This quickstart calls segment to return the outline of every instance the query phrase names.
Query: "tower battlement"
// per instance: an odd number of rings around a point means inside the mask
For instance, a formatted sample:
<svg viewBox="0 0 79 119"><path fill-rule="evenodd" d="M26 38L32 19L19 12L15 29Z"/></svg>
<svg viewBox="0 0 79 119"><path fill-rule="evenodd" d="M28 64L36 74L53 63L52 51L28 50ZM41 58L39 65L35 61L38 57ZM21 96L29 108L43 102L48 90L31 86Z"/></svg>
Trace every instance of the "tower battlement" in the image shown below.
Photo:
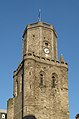
<svg viewBox="0 0 79 119"><path fill-rule="evenodd" d="M57 62L55 59L51 59L43 57L37 56L33 53L27 53L24 57L24 61L29 59L32 60L36 61L37 62L45 63L49 65L55 66L55 65L59 67L61 67L61 66L68 69L68 65L67 62L63 61L63 62L57 60ZM23 65L23 61L19 64L18 68L14 71L14 75L13 78L16 74L17 75L18 72L22 69Z"/></svg>

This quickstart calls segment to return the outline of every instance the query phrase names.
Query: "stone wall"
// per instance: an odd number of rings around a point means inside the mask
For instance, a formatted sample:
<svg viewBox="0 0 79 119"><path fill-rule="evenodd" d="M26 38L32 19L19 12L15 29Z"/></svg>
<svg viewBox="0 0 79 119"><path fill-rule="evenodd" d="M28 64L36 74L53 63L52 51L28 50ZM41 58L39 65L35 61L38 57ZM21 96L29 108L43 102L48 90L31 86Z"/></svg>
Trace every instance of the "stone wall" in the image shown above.
<svg viewBox="0 0 79 119"><path fill-rule="evenodd" d="M31 59L29 59L25 61L25 67L24 72L25 70L24 77L24 110L24 117L27 113L27 115L34 114L37 119L49 119L49 118L53 119L57 118L58 119L69 119L68 106L68 70L67 65L63 64L65 65L59 63L55 63L55 65L51 64L49 60L49 64L45 63L45 61L42 62L40 59L40 62L37 62ZM44 72L45 76L44 77L44 85L40 86L40 72ZM56 77L57 79L55 88L52 87L52 74L56 75Z"/></svg>
<svg viewBox="0 0 79 119"><path fill-rule="evenodd" d="M7 119L14 119L14 98L10 98L7 103L7 108L8 106L7 111Z"/></svg>

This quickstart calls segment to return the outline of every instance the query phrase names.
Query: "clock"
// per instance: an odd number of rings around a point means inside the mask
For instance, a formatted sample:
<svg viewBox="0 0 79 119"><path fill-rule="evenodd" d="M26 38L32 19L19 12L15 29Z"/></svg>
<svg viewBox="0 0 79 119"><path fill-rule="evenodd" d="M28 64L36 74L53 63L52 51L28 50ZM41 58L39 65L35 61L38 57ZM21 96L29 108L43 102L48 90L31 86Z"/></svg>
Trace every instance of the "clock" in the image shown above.
<svg viewBox="0 0 79 119"><path fill-rule="evenodd" d="M5 114L2 114L2 119L5 119Z"/></svg>
<svg viewBox="0 0 79 119"><path fill-rule="evenodd" d="M44 48L44 52L47 54L49 54L49 49L48 48Z"/></svg>

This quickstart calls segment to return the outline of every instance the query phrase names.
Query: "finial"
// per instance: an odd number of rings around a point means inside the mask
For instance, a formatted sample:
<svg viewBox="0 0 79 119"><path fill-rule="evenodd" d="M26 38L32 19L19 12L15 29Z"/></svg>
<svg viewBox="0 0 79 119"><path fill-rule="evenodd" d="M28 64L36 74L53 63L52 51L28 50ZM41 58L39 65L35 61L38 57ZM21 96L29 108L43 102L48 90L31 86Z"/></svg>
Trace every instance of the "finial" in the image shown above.
<svg viewBox="0 0 79 119"><path fill-rule="evenodd" d="M41 9L39 9L38 20L40 23L41 19Z"/></svg>
<svg viewBox="0 0 79 119"><path fill-rule="evenodd" d="M63 56L62 52L61 55L62 56Z"/></svg>
<svg viewBox="0 0 79 119"><path fill-rule="evenodd" d="M60 62L62 63L66 62L64 60L63 54L61 54L60 57Z"/></svg>

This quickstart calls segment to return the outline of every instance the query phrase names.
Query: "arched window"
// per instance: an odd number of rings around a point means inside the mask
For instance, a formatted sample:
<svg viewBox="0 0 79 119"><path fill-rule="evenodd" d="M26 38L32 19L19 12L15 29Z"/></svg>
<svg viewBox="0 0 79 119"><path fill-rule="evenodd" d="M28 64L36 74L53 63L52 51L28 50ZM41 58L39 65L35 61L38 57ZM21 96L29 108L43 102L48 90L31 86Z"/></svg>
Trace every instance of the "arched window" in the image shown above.
<svg viewBox="0 0 79 119"><path fill-rule="evenodd" d="M57 84L57 74L53 73L52 76L52 88L55 88Z"/></svg>
<svg viewBox="0 0 79 119"><path fill-rule="evenodd" d="M42 70L39 74L39 84L40 86L44 86L45 84L45 74Z"/></svg>
<svg viewBox="0 0 79 119"><path fill-rule="evenodd" d="M41 72L40 77L40 85L43 85L44 76Z"/></svg>
<svg viewBox="0 0 79 119"><path fill-rule="evenodd" d="M43 40L43 47L47 47L50 48L50 42L47 41L49 40L45 40L44 42Z"/></svg>
<svg viewBox="0 0 79 119"><path fill-rule="evenodd" d="M55 88L55 80L56 82L55 76L52 76L52 87Z"/></svg>
<svg viewBox="0 0 79 119"><path fill-rule="evenodd" d="M24 119L35 119L37 118L33 115L28 115L24 117L22 118Z"/></svg>

